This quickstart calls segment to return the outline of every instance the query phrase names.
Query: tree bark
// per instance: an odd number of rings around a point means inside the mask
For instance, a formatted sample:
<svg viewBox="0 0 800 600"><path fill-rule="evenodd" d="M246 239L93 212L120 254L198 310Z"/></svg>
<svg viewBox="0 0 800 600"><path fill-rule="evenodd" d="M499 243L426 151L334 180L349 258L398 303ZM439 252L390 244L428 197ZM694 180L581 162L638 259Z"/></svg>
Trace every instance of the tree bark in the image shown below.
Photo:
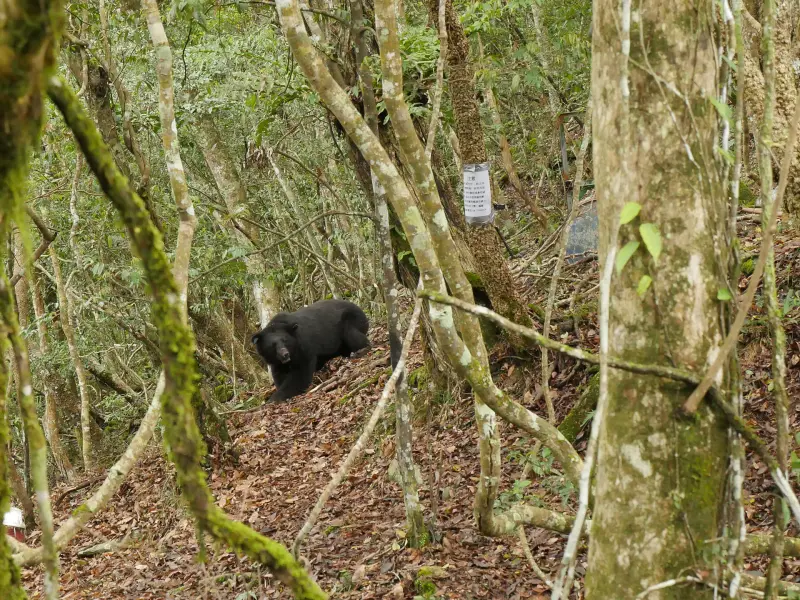
<svg viewBox="0 0 800 600"><path fill-rule="evenodd" d="M207 165L212 174L219 192L228 210L228 219L225 220L227 228L232 236L251 249L259 245L260 231L256 226L246 220L237 220L237 216L246 211L247 192L233 158L228 151L211 116L204 113L198 120L197 129L200 134L200 146ZM244 259L248 272L253 279L252 292L259 315L259 321L262 328L266 326L271 317L279 311L279 299L274 281L269 279L267 265L263 256L255 255Z"/></svg>
<svg viewBox="0 0 800 600"><path fill-rule="evenodd" d="M12 487L14 495L22 508L25 524L27 529L32 530L36 525L36 520L33 503L31 497L28 492L24 481L17 468L9 451L8 464L8 470L10 483Z"/></svg>
<svg viewBox="0 0 800 600"><path fill-rule="evenodd" d="M396 456L406 514L407 536L411 547L423 546L426 537L423 516L420 503L412 450L413 434L412 418L413 412L407 385L405 364L399 365L400 356L403 349L397 299L397 281L394 266L388 202L385 190L378 181L375 175L371 172L373 195L377 222L376 226L382 271L382 289L387 312L387 326L389 335L392 370L404 369L398 376L395 390ZM361 29L363 17L362 0L352 0L353 32L356 37L356 56L364 102L364 117L375 136L379 137L379 122L371 72L364 61L367 57L367 48Z"/></svg>
<svg viewBox="0 0 800 600"><path fill-rule="evenodd" d="M641 245L610 288L608 358L677 366L700 373L725 337L717 292L725 286L728 248L724 245L727 209L715 156L717 133L716 114L705 94L716 89L713 3L676 0L637 6L636 19L619 12L619 2L602 0L594 5L592 83L594 101L594 169L599 208L601 256L606 257L619 244L642 240L639 224L655 224L664 248L656 258ZM674 415L692 389L657 378L609 369L606 416L600 426L594 513L586 578L587 599L633 600L650 586L694 571L714 568L698 549L714 542L722 532L721 520L729 437L724 417L704 404L693 421L682 421ZM661 599L713 598L710 587L676 585L659 591ZM641 203L640 217L620 228L619 212L628 201ZM640 297L636 287L644 275L652 277L651 288ZM661 81L667 81L678 93L663 91ZM648 65L648 70L628 66L628 48L631 65Z"/></svg>
<svg viewBox="0 0 800 600"><path fill-rule="evenodd" d="M222 357L229 367L229 372L234 372L252 386L259 387L265 380L266 369L258 363L254 357L243 348L241 344L235 339L232 325L225 315L217 310L213 310L208 314L203 314L190 308L190 314L192 318L218 348L221 352Z"/></svg>
<svg viewBox="0 0 800 600"><path fill-rule="evenodd" d="M59 303L61 327L67 342L69 353L76 376L80 398L80 413L82 441L81 447L85 472L92 471L94 464L92 453L91 432L91 405L89 393L87 372L78 349L75 329L75 318L62 275L58 256L55 247L51 245L49 249Z"/></svg>
<svg viewBox="0 0 800 600"><path fill-rule="evenodd" d="M59 416L60 394L66 387L65 383L58 374L47 358L49 351L49 334L46 322L46 312L39 275L35 274L33 278L32 294L39 341L38 354L44 365L44 371L43 384L45 400L45 414L43 420L46 435L56 467L62 476L71 482L75 479L76 473L68 454L62 443L59 428Z"/></svg>
<svg viewBox="0 0 800 600"><path fill-rule="evenodd" d="M449 82L457 135L461 152L461 160L465 165L487 162L487 155L472 67L469 54L469 42L453 6L452 0L448 0L446 8L446 18L449 41L447 59ZM492 225L468 225L466 229L467 238L482 282L496 311L510 319L525 326L530 326L532 322L504 256L504 249ZM433 15L438 11L438 0L431 0L429 9ZM524 347L524 341L510 336L514 347Z"/></svg>

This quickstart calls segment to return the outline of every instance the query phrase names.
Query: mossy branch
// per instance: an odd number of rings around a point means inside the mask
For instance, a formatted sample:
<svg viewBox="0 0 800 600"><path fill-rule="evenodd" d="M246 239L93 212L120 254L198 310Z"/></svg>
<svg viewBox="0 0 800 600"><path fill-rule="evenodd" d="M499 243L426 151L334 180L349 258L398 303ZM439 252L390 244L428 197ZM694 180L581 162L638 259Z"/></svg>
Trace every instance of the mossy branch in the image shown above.
<svg viewBox="0 0 800 600"><path fill-rule="evenodd" d="M8 463L11 459L7 450L10 443L7 416L7 394L9 374L6 360L0 360L0 515L5 515L10 506L11 490L9 483ZM20 571L13 561L11 554L12 549L8 540L12 540L4 532L0 540L0 596L9 600L21 600L27 597L22 587ZM3 329L0 333L0 356L7 356L9 348L8 331Z"/></svg>
<svg viewBox="0 0 800 600"><path fill-rule="evenodd" d="M21 333L13 298L13 290L4 271L0 276L0 324L11 343L18 376L19 405L26 437L28 441L30 457L30 471L39 513L42 536L42 555L45 568L45 598L58 598L58 555L54 540L52 510L47 477L47 446L46 439L38 418L36 402L33 395L29 357L25 341Z"/></svg>
<svg viewBox="0 0 800 600"><path fill-rule="evenodd" d="M564 354L580 361L595 365L600 365L600 356L596 354L555 341L544 336L533 329L517 324L485 307L471 304L450 296L429 290L419 290L418 295L438 303L449 305L470 313L486 318L511 331L532 341L536 344L547 349ZM694 385L699 383L700 377L690 372L680 369L660 365L636 363L609 357L609 363L611 367L635 373L660 377Z"/></svg>
<svg viewBox="0 0 800 600"><path fill-rule="evenodd" d="M154 225L144 204L114 163L113 156L75 94L60 77L49 79L48 93L72 131L101 187L121 216L131 239L132 250L142 262L153 298L152 307L153 319L158 329L166 383L162 403L165 425L165 436L169 445L170 456L176 467L178 482L191 509L200 526L212 536L267 567L274 575L291 589L297 598L316 599L328 598L284 546L231 519L214 504L200 462L202 443L191 402L195 387L194 340L193 334L182 318L181 302L165 251L161 234Z"/></svg>

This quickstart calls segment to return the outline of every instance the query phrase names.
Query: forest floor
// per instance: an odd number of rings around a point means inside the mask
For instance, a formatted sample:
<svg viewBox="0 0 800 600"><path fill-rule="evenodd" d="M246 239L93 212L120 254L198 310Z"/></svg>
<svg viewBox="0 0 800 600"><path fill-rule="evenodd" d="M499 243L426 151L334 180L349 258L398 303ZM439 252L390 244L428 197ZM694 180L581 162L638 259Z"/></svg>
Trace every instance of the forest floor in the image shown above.
<svg viewBox="0 0 800 600"><path fill-rule="evenodd" d="M471 397L463 392L458 398L436 397L429 415L420 406L415 433L415 454L423 480L420 492L427 519L431 519L430 477L439 491L435 526L440 537L420 551L405 547L403 499L398 486L387 474L394 455L392 406L388 408L363 457L329 501L303 550L315 579L336 598L501 599L549 598L549 589L532 572L517 538L493 539L478 535L471 513L479 466ZM323 488L356 439L376 403L388 376L388 351L384 329L374 329L372 352L356 360L336 360L322 372L312 391L291 401L227 415L238 459L213 457L210 484L219 505L257 530L290 546ZM207 562L198 561L198 545L192 520L178 498L172 470L155 442L106 509L62 553L62 599L214 599L237 600L291 597L269 574L223 548L207 543ZM574 491L545 456L537 458L535 483L513 485L521 470L519 460L531 445L524 435L501 423L504 457L501 505L527 498L564 512L574 510ZM771 347L761 306L757 306L742 338L741 349L748 419L768 441L774 439L774 411L769 392ZM800 312L788 292L800 284L800 260L797 240L781 238L776 253L786 314L790 398L797 398L800 385ZM539 414L546 414L538 387L538 360L527 365L500 346L492 357L497 381ZM750 531L770 531L772 488L767 468L750 453L744 499ZM570 408L589 375L572 361L556 360L551 382L557 413L560 419ZM566 536L530 529L528 539L537 562L545 572L555 573ZM565 342L594 349L597 342L594 311L581 314L578 331L557 324L556 332ZM130 543L114 552L81 558L79 551L105 541L128 537ZM596 282L596 266L585 263L566 269L563 276L574 282ZM66 495L56 506L57 522L64 520L90 488ZM543 304L549 280L533 272L530 301ZM35 599L41 593L41 569L25 569L26 588ZM755 234L748 227L742 242L744 256L757 250ZM786 579L799 580L800 559L786 559ZM410 354L410 373L423 363L418 341ZM765 559L747 559L745 570L764 574ZM793 402L790 415L795 432L800 424L799 405ZM58 500L67 487L56 488L52 496ZM578 575L585 571L585 553L579 562ZM583 452L586 431L575 445ZM788 535L799 534L793 524ZM28 542L38 544L37 533Z"/></svg>

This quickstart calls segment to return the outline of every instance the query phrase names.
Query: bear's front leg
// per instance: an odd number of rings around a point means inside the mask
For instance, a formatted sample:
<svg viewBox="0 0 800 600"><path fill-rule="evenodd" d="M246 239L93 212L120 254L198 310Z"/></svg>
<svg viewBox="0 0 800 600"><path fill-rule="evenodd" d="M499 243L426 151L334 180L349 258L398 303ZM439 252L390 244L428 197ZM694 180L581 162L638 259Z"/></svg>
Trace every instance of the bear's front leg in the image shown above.
<svg viewBox="0 0 800 600"><path fill-rule="evenodd" d="M281 381L275 393L269 398L274 401L283 401L304 393L309 387L312 382L316 363L316 357L310 357L301 365L297 365L297 368L284 373Z"/></svg>

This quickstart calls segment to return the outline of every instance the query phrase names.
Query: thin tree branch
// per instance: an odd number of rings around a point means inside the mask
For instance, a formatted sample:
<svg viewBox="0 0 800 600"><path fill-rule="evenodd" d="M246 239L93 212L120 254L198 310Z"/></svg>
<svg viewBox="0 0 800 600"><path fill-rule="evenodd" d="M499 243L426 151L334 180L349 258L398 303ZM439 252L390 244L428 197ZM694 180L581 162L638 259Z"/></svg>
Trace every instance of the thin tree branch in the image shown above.
<svg viewBox="0 0 800 600"><path fill-rule="evenodd" d="M189 283L191 284L222 267L233 262L252 256L265 253L289 240L295 235L319 220L329 216L338 215L347 215L370 219L374 221L374 216L367 213L334 211L329 211L321 214L314 217L296 229L277 241L263 248L255 250L241 256L233 257L219 263L193 278Z"/></svg>
<svg viewBox="0 0 800 600"><path fill-rule="evenodd" d="M418 295L436 302L452 306L469 313L484 317L509 330L532 341L538 345L553 351L561 353L583 362L596 365L601 364L599 355L549 339L534 330L517 324L485 307L471 304L450 296L427 290L419 290ZM697 384L700 380L699 376L688 371L676 368L659 365L636 363L609 357L609 366L619 369L641 374L661 377L693 385Z"/></svg>

